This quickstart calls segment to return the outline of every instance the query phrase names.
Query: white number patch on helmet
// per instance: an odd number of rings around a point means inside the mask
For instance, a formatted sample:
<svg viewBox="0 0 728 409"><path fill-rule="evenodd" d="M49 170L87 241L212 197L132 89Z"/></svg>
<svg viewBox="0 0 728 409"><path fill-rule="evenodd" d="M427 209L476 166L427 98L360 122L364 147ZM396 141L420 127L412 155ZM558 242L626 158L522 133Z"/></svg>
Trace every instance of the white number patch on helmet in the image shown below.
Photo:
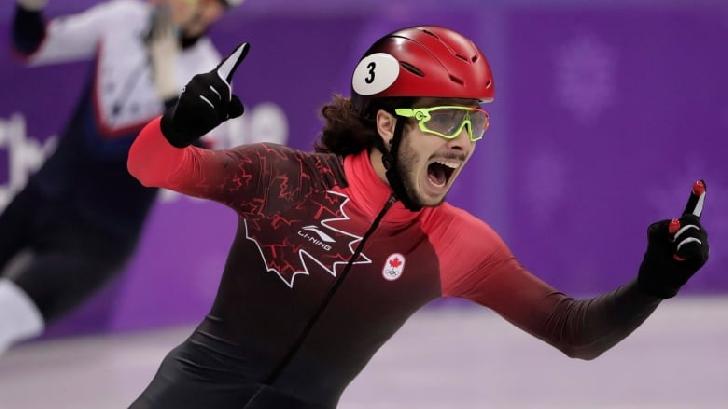
<svg viewBox="0 0 728 409"><path fill-rule="evenodd" d="M384 53L375 53L364 57L359 63L354 71L352 79L352 87L355 92L360 95L373 95L381 93L392 85L399 75L399 63L392 55Z"/></svg>

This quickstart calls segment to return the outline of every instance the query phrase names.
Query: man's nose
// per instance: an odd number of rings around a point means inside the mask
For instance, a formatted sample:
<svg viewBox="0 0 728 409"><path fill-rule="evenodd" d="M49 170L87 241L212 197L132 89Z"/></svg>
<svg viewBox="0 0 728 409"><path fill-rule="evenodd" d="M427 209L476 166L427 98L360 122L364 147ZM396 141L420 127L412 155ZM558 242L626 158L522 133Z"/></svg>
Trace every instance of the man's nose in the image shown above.
<svg viewBox="0 0 728 409"><path fill-rule="evenodd" d="M448 140L447 145L449 149L456 150L467 151L472 145L467 127L470 125L466 124L462 129L460 133L454 138Z"/></svg>

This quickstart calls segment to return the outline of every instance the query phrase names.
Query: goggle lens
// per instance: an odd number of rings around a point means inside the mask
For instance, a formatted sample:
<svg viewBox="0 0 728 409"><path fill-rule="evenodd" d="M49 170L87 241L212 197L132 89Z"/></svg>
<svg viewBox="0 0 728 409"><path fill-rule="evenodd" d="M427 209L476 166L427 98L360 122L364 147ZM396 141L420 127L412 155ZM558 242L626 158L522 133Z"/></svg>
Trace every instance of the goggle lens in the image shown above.
<svg viewBox="0 0 728 409"><path fill-rule="evenodd" d="M441 107L406 109L396 109L395 111L398 115L415 118L419 123L421 130L447 139L452 139L457 137L466 128L469 136L472 141L477 141L483 137L489 126L489 116L487 112L479 108L454 106L452 107Z"/></svg>

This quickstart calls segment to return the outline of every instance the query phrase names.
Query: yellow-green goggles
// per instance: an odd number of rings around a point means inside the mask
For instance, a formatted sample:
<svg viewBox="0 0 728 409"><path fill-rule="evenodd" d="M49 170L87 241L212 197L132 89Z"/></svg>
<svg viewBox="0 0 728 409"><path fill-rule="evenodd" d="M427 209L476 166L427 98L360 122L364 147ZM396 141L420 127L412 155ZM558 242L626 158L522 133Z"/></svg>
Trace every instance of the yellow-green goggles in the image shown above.
<svg viewBox="0 0 728 409"><path fill-rule="evenodd" d="M410 118L417 120L421 131L448 139L453 139L460 135L464 127L465 128L471 141L475 141L482 139L489 126L489 114L481 108L460 106L438 106L427 108L395 109L395 113L400 116Z"/></svg>

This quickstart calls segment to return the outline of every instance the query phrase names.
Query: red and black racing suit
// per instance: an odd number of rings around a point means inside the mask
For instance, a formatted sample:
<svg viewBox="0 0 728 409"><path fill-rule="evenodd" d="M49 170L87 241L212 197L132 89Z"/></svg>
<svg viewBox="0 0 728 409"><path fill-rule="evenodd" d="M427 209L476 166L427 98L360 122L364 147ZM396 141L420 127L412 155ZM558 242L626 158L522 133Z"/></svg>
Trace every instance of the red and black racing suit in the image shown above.
<svg viewBox="0 0 728 409"><path fill-rule="evenodd" d="M638 327L656 307L659 300L641 294L633 284L596 299L575 300L550 287L523 268L496 233L488 225L460 209L447 204L412 212L395 202L352 263L344 281L336 284L370 226L390 197L391 188L375 174L367 152L341 158L332 154L302 152L277 145L259 144L218 151L172 147L162 135L158 118L144 129L130 150L128 168L146 186L161 187L223 203L238 212L238 230L227 260L222 281L211 311L190 337L166 357L153 381L131 408L333 408L346 387L387 339L417 310L433 298L453 296L469 299L492 309L512 323L574 357L591 358L611 347Z"/></svg>

